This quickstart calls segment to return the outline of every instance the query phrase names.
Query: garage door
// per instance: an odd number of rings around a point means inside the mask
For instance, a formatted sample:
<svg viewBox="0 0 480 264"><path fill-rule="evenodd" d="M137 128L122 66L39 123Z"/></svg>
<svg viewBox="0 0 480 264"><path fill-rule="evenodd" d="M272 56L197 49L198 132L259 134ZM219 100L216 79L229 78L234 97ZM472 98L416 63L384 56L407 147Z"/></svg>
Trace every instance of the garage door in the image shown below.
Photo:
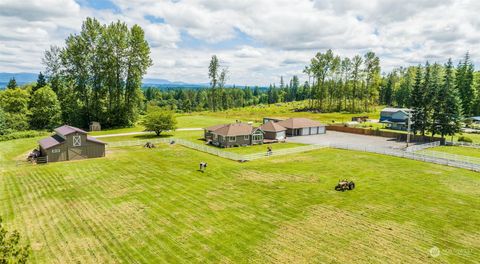
<svg viewBox="0 0 480 264"><path fill-rule="evenodd" d="M311 127L310 129L310 133L311 135L318 134L318 127Z"/></svg>
<svg viewBox="0 0 480 264"><path fill-rule="evenodd" d="M310 133L310 129L308 128L303 128L302 131L302 135L301 133L302 137L304 135L309 135Z"/></svg>
<svg viewBox="0 0 480 264"><path fill-rule="evenodd" d="M323 126L324 127L319 127L318 135L319 134L325 134L325 129L327 129Z"/></svg>

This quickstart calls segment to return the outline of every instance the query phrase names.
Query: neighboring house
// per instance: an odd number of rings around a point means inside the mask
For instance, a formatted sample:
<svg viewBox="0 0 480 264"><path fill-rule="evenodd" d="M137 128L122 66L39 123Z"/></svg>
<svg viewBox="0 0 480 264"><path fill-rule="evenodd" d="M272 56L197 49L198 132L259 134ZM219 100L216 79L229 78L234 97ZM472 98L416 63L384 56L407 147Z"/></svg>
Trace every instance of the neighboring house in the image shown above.
<svg viewBox="0 0 480 264"><path fill-rule="evenodd" d="M273 142L280 141L284 141L286 138L286 128L273 121L269 121L266 123L259 127L264 133L264 141L267 140Z"/></svg>
<svg viewBox="0 0 480 264"><path fill-rule="evenodd" d="M216 146L221 147L246 146L248 145L263 144L264 136L264 132L259 128L254 128L251 124L243 123L238 123L218 125L206 128L205 127L204 136L206 141Z"/></svg>
<svg viewBox="0 0 480 264"><path fill-rule="evenodd" d="M480 116L474 116L476 117L471 117L465 119L468 120L475 124L480 124Z"/></svg>
<svg viewBox="0 0 480 264"><path fill-rule="evenodd" d="M265 124L271 121L276 122L274 123L281 121L285 119L278 118L274 117L276 118L268 117L264 117L263 120L262 124Z"/></svg>
<svg viewBox="0 0 480 264"><path fill-rule="evenodd" d="M93 137L88 136L86 132L81 129L75 127L64 125L54 130L55 134L49 138L45 138L39 141L39 145L41 154L41 157L47 157L47 161L51 162L83 159L88 158L105 157L105 143Z"/></svg>
<svg viewBox="0 0 480 264"><path fill-rule="evenodd" d="M326 129L325 125L313 120L306 118L292 118L281 121L278 121L277 124L285 128L286 128L286 136L302 136L309 135L324 134L326 133Z"/></svg>
<svg viewBox="0 0 480 264"><path fill-rule="evenodd" d="M380 119L379 122L387 125L387 128L398 130L407 130L408 125L408 121L409 115L412 111L411 109L405 108L385 108L381 111L380 115Z"/></svg>

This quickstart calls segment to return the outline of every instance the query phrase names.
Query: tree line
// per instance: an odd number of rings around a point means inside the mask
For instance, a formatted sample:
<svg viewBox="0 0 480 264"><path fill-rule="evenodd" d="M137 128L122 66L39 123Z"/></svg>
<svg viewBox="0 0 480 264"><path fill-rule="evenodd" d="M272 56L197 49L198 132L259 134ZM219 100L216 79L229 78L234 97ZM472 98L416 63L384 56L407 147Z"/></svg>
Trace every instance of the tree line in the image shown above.
<svg viewBox="0 0 480 264"><path fill-rule="evenodd" d="M136 122L143 103L143 96L141 88L143 77L151 63L149 46L145 38L143 29L137 25L129 27L123 22L119 21L106 25L93 18L86 18L79 34L72 34L66 39L64 47L53 46L45 52L43 62L46 67L46 77L41 73L36 84L18 88L14 79L9 82L6 91L0 93L0 129L0 133L30 129L50 129L55 126L64 123L84 128L88 127L91 120L101 122L103 127L128 126Z"/></svg>
<svg viewBox="0 0 480 264"><path fill-rule="evenodd" d="M424 135L427 133L444 136L454 134L460 130L461 124L465 117L480 115L480 84L479 80L480 74L476 71L468 53L464 57L455 68L450 58L445 65L435 63L431 64L427 62L423 65L413 66L405 68L398 68L391 71L388 75L383 78L380 90L380 102L390 106L405 107L413 109L412 118L412 129L417 133Z"/></svg>

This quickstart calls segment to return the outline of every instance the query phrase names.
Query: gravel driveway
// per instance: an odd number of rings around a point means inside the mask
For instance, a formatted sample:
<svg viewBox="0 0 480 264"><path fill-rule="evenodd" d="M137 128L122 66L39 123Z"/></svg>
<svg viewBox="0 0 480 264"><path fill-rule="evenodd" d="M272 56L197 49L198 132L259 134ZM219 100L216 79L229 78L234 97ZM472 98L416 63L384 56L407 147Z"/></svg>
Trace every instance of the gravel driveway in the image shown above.
<svg viewBox="0 0 480 264"><path fill-rule="evenodd" d="M303 136L291 137L287 138L287 142L309 144L326 144L324 143L361 146L367 146L372 147L401 149L406 147L406 142L399 142L394 139L382 137L361 135L356 134L339 132L333 131L326 131L328 133L319 135Z"/></svg>

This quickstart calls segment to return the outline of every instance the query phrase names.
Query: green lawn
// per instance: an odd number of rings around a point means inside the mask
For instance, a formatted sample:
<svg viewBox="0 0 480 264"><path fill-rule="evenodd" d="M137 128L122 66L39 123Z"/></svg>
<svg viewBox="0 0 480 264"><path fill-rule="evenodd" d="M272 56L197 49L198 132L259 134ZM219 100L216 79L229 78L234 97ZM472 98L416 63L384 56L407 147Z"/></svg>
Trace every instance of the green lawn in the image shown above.
<svg viewBox="0 0 480 264"><path fill-rule="evenodd" d="M28 238L32 247L32 263L104 263L108 262L185 263L293 263L312 262L345 263L383 263L386 259L400 263L475 263L480 257L480 217L478 206L480 202L480 174L465 170L381 155L340 150L324 149L291 156L283 156L244 163L230 161L179 146L160 145L156 150L137 147L109 149L106 158L32 166L9 167L0 173L0 214L4 217L7 227L17 229ZM14 157L30 148L28 141L0 142L4 160ZM357 189L347 192L335 192L333 188L340 177L356 181ZM196 170L199 161L209 162L205 174ZM428 252L434 246L440 249L441 254L434 259Z"/></svg>
<svg viewBox="0 0 480 264"><path fill-rule="evenodd" d="M474 157L476 158L480 158L480 149L476 148L457 146L442 146L438 147L432 148L426 150L431 150L435 151L444 152L451 154L466 156Z"/></svg>

